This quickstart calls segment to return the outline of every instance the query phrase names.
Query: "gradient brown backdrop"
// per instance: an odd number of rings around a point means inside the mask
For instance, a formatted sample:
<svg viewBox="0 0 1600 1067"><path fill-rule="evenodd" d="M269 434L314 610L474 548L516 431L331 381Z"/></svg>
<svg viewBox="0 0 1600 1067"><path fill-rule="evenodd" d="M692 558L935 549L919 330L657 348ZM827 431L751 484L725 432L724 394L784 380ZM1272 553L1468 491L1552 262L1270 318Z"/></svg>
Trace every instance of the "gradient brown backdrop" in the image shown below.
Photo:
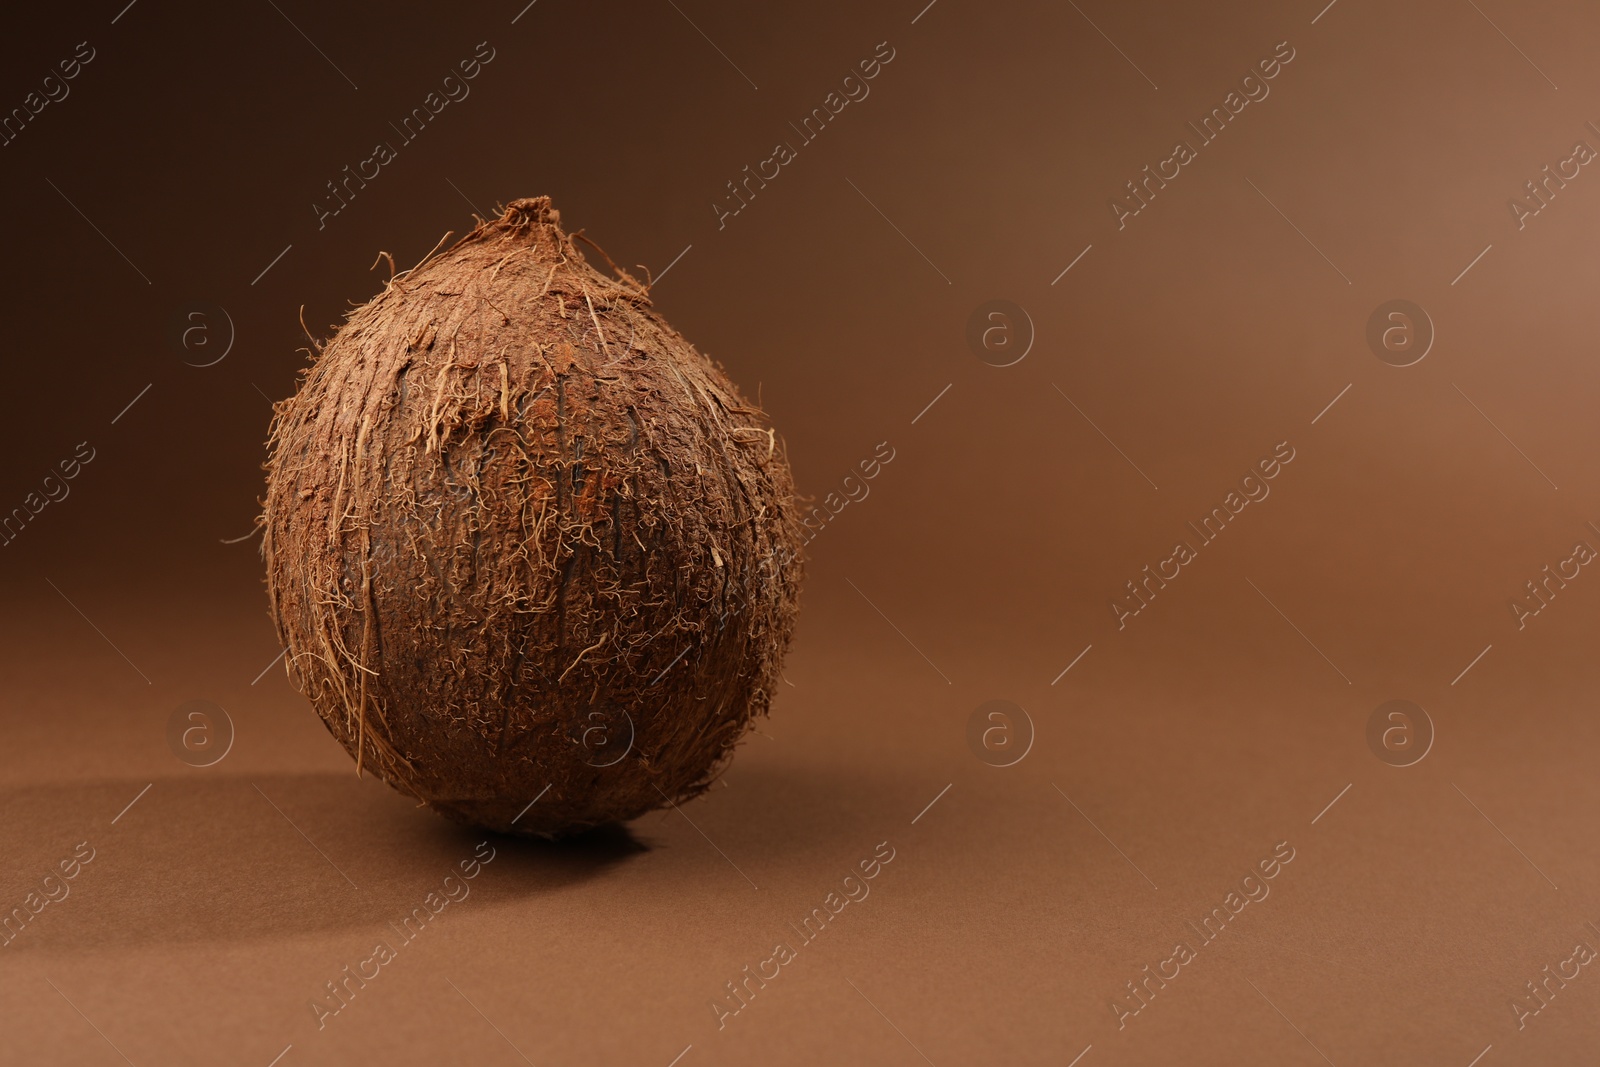
<svg viewBox="0 0 1600 1067"><path fill-rule="evenodd" d="M86 441L95 458L0 551L4 625L2 910L20 906L80 841L95 851L69 888L0 949L6 1062L328 1064L1080 1063L1580 1064L1600 1042L1600 983L1574 946L1600 947L1595 634L1600 582L1582 565L1521 628L1511 603L1584 543L1598 548L1596 301L1600 174L1585 165L1520 229L1507 201L1600 136L1600 13L1583 3L993 4L496 3L458 12L405 4L328 9L280 0L225 7L116 1L10 16L0 64L0 111L18 107L86 40L95 57L0 152L9 269L1 514L21 506ZM384 250L403 268L504 200L540 193L621 262L652 269L658 308L773 413L803 488L821 499L886 441L895 457L814 541L801 626L776 708L708 797L562 848L503 842L471 889L321 1026L311 1005L478 843L354 770L276 667L253 530L270 403L293 390L306 341L382 286ZM483 41L494 53L470 86L320 229L315 204ZM733 1016L711 1007L813 908L883 841L895 854L871 885ZM1397 368L1368 347L1368 317L1395 298L1422 306L1436 335L1425 359ZM234 745L213 767L186 766L168 743L169 718L190 699L226 709ZM968 347L968 320L991 299L1025 309L1034 343L1014 366ZM1426 709L1432 743L1413 765L1367 740L1369 718L1395 698ZM1284 441L1295 455L1210 545L1188 530ZM884 42L894 57L812 144L790 129ZM1190 130L1283 41L1294 56L1210 145ZM1192 928L1283 841L1295 856L1211 943ZM1182 139L1199 153L1120 230L1108 202ZM1110 605L1181 539L1198 554L1123 627ZM720 229L715 204L782 139L799 156ZM1011 764L967 739L975 710L1011 700ZM1129 992L1180 940L1196 949L1176 978Z"/></svg>

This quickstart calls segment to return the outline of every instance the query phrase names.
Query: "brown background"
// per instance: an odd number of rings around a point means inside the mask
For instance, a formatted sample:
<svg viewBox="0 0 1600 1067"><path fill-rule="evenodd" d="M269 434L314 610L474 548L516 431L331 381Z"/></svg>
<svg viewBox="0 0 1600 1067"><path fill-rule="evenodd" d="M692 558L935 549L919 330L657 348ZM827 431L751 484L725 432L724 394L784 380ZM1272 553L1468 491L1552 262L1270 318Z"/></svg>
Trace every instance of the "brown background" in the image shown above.
<svg viewBox="0 0 1600 1067"><path fill-rule="evenodd" d="M1595 287L1600 181L1588 166L1520 231L1506 203L1581 138L1600 148L1600 14L1580 3L1111 5L937 4L503 3L443 14L431 5L205 7L116 0L55 12L5 34L0 107L13 108L83 39L97 56L0 156L9 261L2 509L12 509L85 439L97 457L0 555L5 610L1 909L14 907L81 840L97 858L1 955L7 1062L154 1063L670 1063L1097 1063L1580 1064L1600 1040L1600 978L1586 968L1520 1030L1509 1001L1581 941L1600 948L1594 634L1600 603L1587 567L1520 631L1509 602L1582 539L1598 547ZM813 544L804 613L775 712L705 799L560 848L505 842L472 889L319 1032L308 1002L430 892L477 841L365 780L275 669L257 553L252 530L269 409L303 366L301 318L322 334L381 285L380 249L406 267L500 201L543 193L622 264L676 265L653 293L660 309L773 413L804 490L821 497L885 440L897 457ZM1284 39L1296 56L1215 143L1119 232L1106 203ZM1282 440L1297 458L1141 615L1119 630L1108 603ZM897 851L871 888L720 1031L710 1003L883 840ZM1296 851L1271 888L1120 1030L1112 1001L1282 840ZM884 40L896 58L795 162L719 231L711 203ZM485 39L495 60L321 231L312 202ZM1367 348L1368 315L1394 297L1421 303L1438 331L1425 360L1397 369ZM1037 342L1016 366L987 366L964 341L973 309L999 297L1028 310ZM168 717L192 698L225 707L237 734L223 762L193 769L167 747ZM1423 705L1437 734L1421 763L1389 767L1367 746L1367 719L1390 698ZM1025 707L1036 737L1014 767L989 767L967 746L968 717L994 698ZM237 339L221 363L174 343L171 322L193 300L225 307Z"/></svg>

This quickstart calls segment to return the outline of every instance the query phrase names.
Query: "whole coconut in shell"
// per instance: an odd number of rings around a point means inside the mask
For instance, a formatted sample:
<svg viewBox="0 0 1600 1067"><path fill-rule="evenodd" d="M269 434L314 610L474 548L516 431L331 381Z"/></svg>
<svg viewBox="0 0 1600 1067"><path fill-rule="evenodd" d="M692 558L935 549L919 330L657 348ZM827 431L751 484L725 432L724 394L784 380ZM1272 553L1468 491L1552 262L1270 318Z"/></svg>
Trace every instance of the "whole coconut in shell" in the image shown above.
<svg viewBox="0 0 1600 1067"><path fill-rule="evenodd" d="M620 269L613 278L592 268L544 198L521 199L354 310L307 370L297 395L277 406L271 434L263 548L270 602L291 678L357 763L448 817L488 829L552 837L639 814L702 793L753 720L768 709L798 609L802 525L781 440L720 369L654 312L646 288Z"/></svg>

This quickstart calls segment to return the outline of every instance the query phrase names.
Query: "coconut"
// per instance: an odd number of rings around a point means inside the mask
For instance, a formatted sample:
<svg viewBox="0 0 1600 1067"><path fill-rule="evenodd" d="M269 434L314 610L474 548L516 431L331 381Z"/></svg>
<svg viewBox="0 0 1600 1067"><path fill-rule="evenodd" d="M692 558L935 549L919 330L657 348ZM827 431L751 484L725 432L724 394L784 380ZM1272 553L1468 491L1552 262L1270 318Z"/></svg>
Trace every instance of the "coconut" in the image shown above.
<svg viewBox="0 0 1600 1067"><path fill-rule="evenodd" d="M761 411L652 308L647 286L613 265L609 276L591 267L546 197L520 199L353 310L305 371L296 395L275 406L263 520L267 589L289 676L357 763L449 818L495 831L555 837L687 799L706 790L754 719L768 711L795 621L802 570L802 522L783 445Z"/></svg>

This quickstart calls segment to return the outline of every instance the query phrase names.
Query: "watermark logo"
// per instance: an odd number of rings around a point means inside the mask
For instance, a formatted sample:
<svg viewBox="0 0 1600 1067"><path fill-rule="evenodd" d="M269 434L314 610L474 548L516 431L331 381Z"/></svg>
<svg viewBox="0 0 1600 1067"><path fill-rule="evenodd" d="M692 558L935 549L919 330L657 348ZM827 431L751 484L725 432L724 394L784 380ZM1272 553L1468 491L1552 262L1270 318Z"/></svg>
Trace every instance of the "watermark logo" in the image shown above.
<svg viewBox="0 0 1600 1067"><path fill-rule="evenodd" d="M199 368L209 367L220 363L230 352L235 340L234 323L226 309L217 304L200 301L191 301L180 306L172 317L168 332L169 345L188 366Z"/></svg>
<svg viewBox="0 0 1600 1067"><path fill-rule="evenodd" d="M1367 322L1366 337L1369 348L1380 361L1395 367L1411 366L1421 361L1430 352L1435 336L1434 326L1428 313L1419 305L1406 299L1395 299L1385 302L1373 311Z"/></svg>
<svg viewBox="0 0 1600 1067"><path fill-rule="evenodd" d="M1035 335L1033 323L1026 310L1011 301L1003 300L992 300L979 305L972 313L967 321L966 336L968 346L981 361L996 367L1008 367L1020 362L1031 350Z"/></svg>
<svg viewBox="0 0 1600 1067"><path fill-rule="evenodd" d="M1388 701L1378 707L1369 717L1366 730L1368 748L1381 760L1393 767L1409 767L1421 761L1429 752L1434 739L1434 728L1428 713L1419 705L1410 701L1397 699Z"/></svg>
<svg viewBox="0 0 1600 1067"><path fill-rule="evenodd" d="M235 736L234 725L227 711L211 701L199 699L186 702L174 710L168 720L167 737L169 748L178 759L191 767L204 768L217 764L230 752Z"/></svg>
<svg viewBox="0 0 1600 1067"><path fill-rule="evenodd" d="M1020 762L1031 749L1035 734L1033 723L1025 709L1012 701L996 699L985 702L973 711L969 717L966 731L968 747L975 756L986 764L996 767L1010 767Z"/></svg>
<svg viewBox="0 0 1600 1067"><path fill-rule="evenodd" d="M603 768L615 765L628 755L634 741L634 725L628 712L618 705L607 704L591 708L571 732L572 739L582 750L584 761L590 766Z"/></svg>

